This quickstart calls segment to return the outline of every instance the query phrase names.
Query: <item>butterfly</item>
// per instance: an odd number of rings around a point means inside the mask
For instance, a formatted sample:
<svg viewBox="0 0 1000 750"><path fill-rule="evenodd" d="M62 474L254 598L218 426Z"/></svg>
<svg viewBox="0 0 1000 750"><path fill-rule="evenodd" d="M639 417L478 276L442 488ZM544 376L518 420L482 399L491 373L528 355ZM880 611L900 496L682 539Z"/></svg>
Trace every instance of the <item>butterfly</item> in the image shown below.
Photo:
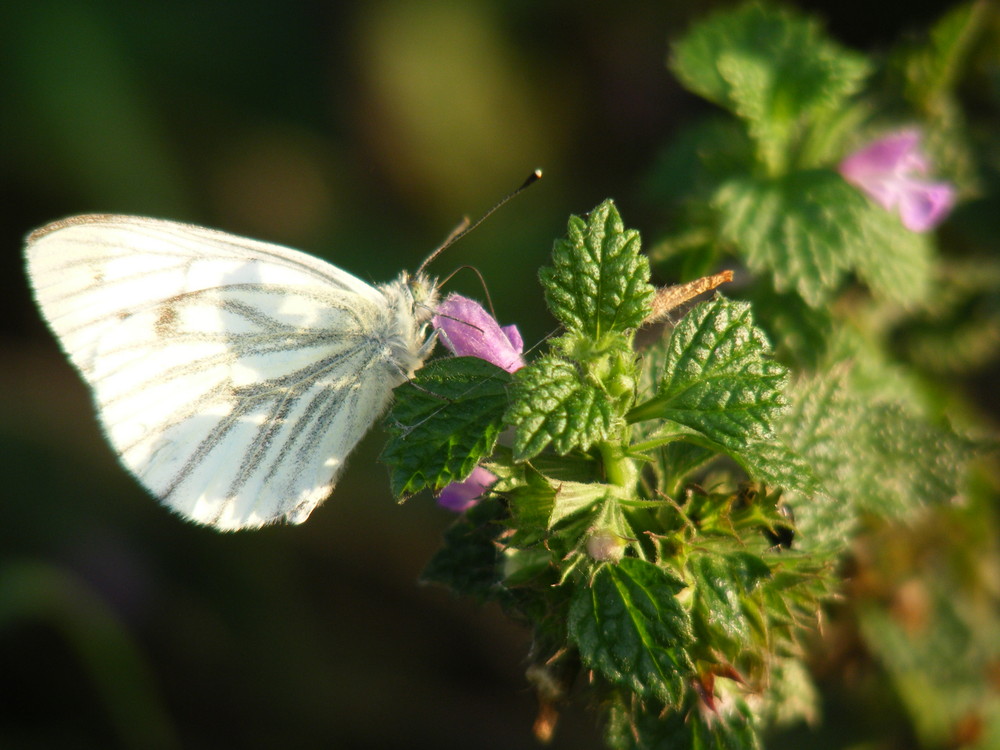
<svg viewBox="0 0 1000 750"><path fill-rule="evenodd" d="M281 520L300 524L331 492L350 452L390 404L393 388L407 380L427 359L436 342L428 324L437 301L436 282L421 271L375 287L334 266L299 251L196 226L133 216L83 215L50 224L28 235L25 250L27 271L38 306L62 348L89 385L104 432L125 467L166 506L188 519L223 530L255 528Z"/></svg>

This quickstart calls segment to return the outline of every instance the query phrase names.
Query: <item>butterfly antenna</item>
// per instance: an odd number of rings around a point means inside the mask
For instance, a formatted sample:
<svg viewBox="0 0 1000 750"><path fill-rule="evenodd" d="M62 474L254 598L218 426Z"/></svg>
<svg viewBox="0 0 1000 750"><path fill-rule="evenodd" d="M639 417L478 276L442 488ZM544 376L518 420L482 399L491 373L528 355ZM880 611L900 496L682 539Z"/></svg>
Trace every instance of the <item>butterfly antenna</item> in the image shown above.
<svg viewBox="0 0 1000 750"><path fill-rule="evenodd" d="M444 286L459 272L465 270L470 270L478 277L488 305L491 316L496 318L496 314L494 310L490 293L484 278L478 268L470 265L465 265L458 268L440 281L439 286Z"/></svg>
<svg viewBox="0 0 1000 750"><path fill-rule="evenodd" d="M453 244L459 239L476 228L497 210L542 177L541 169L535 169L518 188L505 196L473 223L466 218L457 226L452 231L441 245L436 248L423 262L417 270L418 275L423 273L427 266L447 248Z"/></svg>

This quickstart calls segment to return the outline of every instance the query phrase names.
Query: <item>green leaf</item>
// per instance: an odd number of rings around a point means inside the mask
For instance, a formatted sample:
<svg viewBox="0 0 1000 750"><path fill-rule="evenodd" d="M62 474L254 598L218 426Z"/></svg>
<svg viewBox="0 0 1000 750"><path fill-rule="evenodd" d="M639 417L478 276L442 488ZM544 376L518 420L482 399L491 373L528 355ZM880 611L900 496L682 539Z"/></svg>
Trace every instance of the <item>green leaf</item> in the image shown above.
<svg viewBox="0 0 1000 750"><path fill-rule="evenodd" d="M975 452L975 443L956 434L949 426L935 425L895 404L880 404L867 412L859 423L854 446L853 479L857 486L856 503L864 510L890 517L901 518L922 506L948 502L961 492L965 465Z"/></svg>
<svg viewBox="0 0 1000 750"><path fill-rule="evenodd" d="M470 596L481 602L497 597L499 549L497 542L499 536L505 529L506 511L501 502L494 498L485 498L459 517L444 534L444 544L429 562L421 576L421 581L444 585L457 594Z"/></svg>
<svg viewBox="0 0 1000 750"><path fill-rule="evenodd" d="M686 706L684 710L670 710L653 702L640 702L624 699L611 704L605 732L605 742L614 750L759 750L760 746L754 714L743 699L734 698L727 710L711 714L701 711L694 705Z"/></svg>
<svg viewBox="0 0 1000 750"><path fill-rule="evenodd" d="M638 231L625 229L614 203L609 199L594 209L585 220L573 215L569 220L567 238L555 241L552 256L553 266L542 268L539 275L545 291L546 301L553 314L572 335L581 336L594 342L601 341L608 333L629 331L638 327L647 315L654 289L648 283L650 273L648 261L641 253Z"/></svg>
<svg viewBox="0 0 1000 750"><path fill-rule="evenodd" d="M770 578L771 574L770 568L760 557L747 553L718 554L712 553L692 555L688 566L693 579L694 600L692 615L694 626L700 642L718 644L719 639L725 639L738 646L733 656L738 655L740 649L751 646L752 627L744 612L742 599L757 587L760 581Z"/></svg>
<svg viewBox="0 0 1000 750"><path fill-rule="evenodd" d="M773 657L770 666L770 678L765 689L764 699L758 710L758 718L763 726L790 727L802 723L815 725L819 719L820 696L807 667L799 658L789 657Z"/></svg>
<svg viewBox="0 0 1000 750"><path fill-rule="evenodd" d="M851 489L844 487L845 478L849 480L857 429L862 411L858 402L851 403L845 384L845 367L835 367L820 376L798 380L789 391L791 403L779 426L779 431L809 462L815 474L831 488L830 492L811 495L792 493L788 499L795 509L798 546L808 550L830 545L836 548L844 545L857 520L857 511L851 496Z"/></svg>
<svg viewBox="0 0 1000 750"><path fill-rule="evenodd" d="M471 356L434 360L418 371L410 381L396 389L396 400L385 423L390 437L381 459L389 465L392 491L397 496L406 496L426 487L437 490L451 482L465 479L481 459L492 451L502 426L502 418L508 402L506 389L511 377L507 372L483 360Z"/></svg>
<svg viewBox="0 0 1000 750"><path fill-rule="evenodd" d="M608 492L608 485L592 483L560 482L554 488L553 506L547 524L550 529L561 521L585 509L592 508L601 500L605 498Z"/></svg>
<svg viewBox="0 0 1000 750"><path fill-rule="evenodd" d="M551 443L558 454L565 454L576 448L587 450L595 443L605 439L623 424L621 400L612 398L600 384L585 376L582 365L552 355L544 357L515 373L510 406L503 421L515 427L514 460L522 461L534 457Z"/></svg>
<svg viewBox="0 0 1000 750"><path fill-rule="evenodd" d="M598 570L590 587L580 585L574 593L569 611L569 635L578 647L584 664L595 670L611 682L628 688L643 698L655 698L668 705L678 706L685 692L685 683L694 670L685 648L693 639L688 615L675 596L685 585L657 566L635 558L624 558L618 565L606 565Z"/></svg>
<svg viewBox="0 0 1000 750"><path fill-rule="evenodd" d="M989 2L965 2L952 8L931 28L928 41L918 47L906 50L898 55L901 59L892 61L901 66L905 82L905 95L908 100L930 114L934 113L941 99L952 94L974 43L988 26L989 18Z"/></svg>
<svg viewBox="0 0 1000 750"><path fill-rule="evenodd" d="M780 179L741 178L728 181L721 186L713 201L721 220L720 231L722 238L737 247L753 272L771 274L774 288L779 292L794 290L813 307L825 304L834 290L839 286L848 267L848 248L852 241L851 227L857 224L857 214L866 208L865 198L835 173L823 169L793 173Z"/></svg>
<svg viewBox="0 0 1000 750"><path fill-rule="evenodd" d="M845 366L830 368L824 375L798 382L790 392L792 404L778 428L786 441L809 462L826 491L817 494L797 493L788 498L796 510L797 540L805 550L828 544L838 547L844 545L861 511L891 518L904 518L922 506L945 503L961 491L965 463L974 455L976 445L944 425L937 425L895 403L872 399L872 395L853 388Z"/></svg>
<svg viewBox="0 0 1000 750"><path fill-rule="evenodd" d="M935 273L931 234L914 232L907 229L896 214L885 210L873 201L868 201L866 209L857 214L858 239L850 243L847 249L851 266L876 297L908 306L923 302L931 295L933 277Z"/></svg>
<svg viewBox="0 0 1000 750"><path fill-rule="evenodd" d="M897 216L874 204L832 170L801 170L776 179L740 178L723 183L712 202L721 217L720 235L740 250L752 271L770 274L777 292L796 291L811 307L825 306L847 272L855 269L878 296L905 303L920 302L928 293L931 278L930 245L926 236L906 230Z"/></svg>
<svg viewBox="0 0 1000 750"><path fill-rule="evenodd" d="M633 422L648 419L666 419L692 430L726 451L738 453L754 443L772 438L774 420L785 406L781 391L787 380L786 368L769 359L770 346L763 332L754 325L749 304L730 301L717 295L712 301L696 306L674 329L669 343L664 377L660 384L657 395L629 412L628 419Z"/></svg>
<svg viewBox="0 0 1000 750"><path fill-rule="evenodd" d="M812 494L822 485L807 458L787 444L780 434L772 438L750 442L744 449L734 456L750 477L772 487L796 490L804 494Z"/></svg>
<svg viewBox="0 0 1000 750"><path fill-rule="evenodd" d="M757 140L765 163L776 164L796 126L806 118L834 111L859 90L870 71L870 65L863 56L845 49L828 38L815 20L804 18L795 12L756 3L748 3L737 8L719 11L697 24L672 48L671 68L686 87L732 112L747 121L751 135Z"/></svg>
<svg viewBox="0 0 1000 750"><path fill-rule="evenodd" d="M529 466L526 471L526 483L509 493L516 524L522 530L541 529L550 529L564 519L588 508L592 508L605 497L608 491L608 486L604 484L554 480L543 475Z"/></svg>

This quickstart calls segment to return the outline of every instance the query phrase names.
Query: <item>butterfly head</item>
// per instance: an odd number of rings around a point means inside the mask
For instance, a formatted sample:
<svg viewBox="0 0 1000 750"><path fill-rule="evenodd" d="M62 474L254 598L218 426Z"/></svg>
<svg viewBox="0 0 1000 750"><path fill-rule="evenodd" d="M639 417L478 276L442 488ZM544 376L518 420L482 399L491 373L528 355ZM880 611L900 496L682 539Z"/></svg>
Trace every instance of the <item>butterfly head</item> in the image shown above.
<svg viewBox="0 0 1000 750"><path fill-rule="evenodd" d="M404 271L400 278L401 285L408 289L412 298L414 319L419 324L427 322L433 314L439 300L438 286L437 279L420 272L412 275Z"/></svg>

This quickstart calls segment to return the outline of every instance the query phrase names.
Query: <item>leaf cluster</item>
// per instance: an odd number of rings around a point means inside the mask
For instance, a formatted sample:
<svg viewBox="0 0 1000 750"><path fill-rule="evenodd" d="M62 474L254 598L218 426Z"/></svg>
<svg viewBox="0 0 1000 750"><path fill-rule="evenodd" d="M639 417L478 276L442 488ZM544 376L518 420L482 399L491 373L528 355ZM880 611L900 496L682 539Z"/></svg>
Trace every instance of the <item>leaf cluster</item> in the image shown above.
<svg viewBox="0 0 1000 750"><path fill-rule="evenodd" d="M793 11L754 2L716 12L694 26L672 49L670 68L689 89L718 105L725 115L684 136L666 159L671 176L656 183L679 204L677 233L656 244L649 256L680 276L707 274L727 251L737 255L752 275L741 302L718 293L651 333L657 296L638 232L627 228L612 200L570 221L538 279L561 334L513 375L476 359L434 360L399 390L386 424L391 438L384 454L397 496L441 488L483 465L499 479L484 497L454 523L423 577L481 602L495 602L535 634L529 671L544 703L580 684L602 710L607 743L614 748L676 747L754 748L767 725L816 716L816 697L802 658L803 644L838 586L835 571L857 530L873 518L902 522L963 494L966 464L983 446L961 436L923 399L920 385L892 362L883 349L886 322L929 302L937 263L932 239L913 233L843 180L834 168L860 124L874 109L867 85L874 63L830 40L818 23ZM955 14L935 37L936 53L919 55L901 67L936 83L939 99L969 15ZM854 279L868 287L869 301L844 313L844 293Z"/></svg>
<svg viewBox="0 0 1000 750"><path fill-rule="evenodd" d="M964 125L952 90L986 15L981 3L970 3L947 14L924 45L909 45L891 55L889 65L880 68L875 61L832 40L814 18L764 2L751 2L717 11L697 22L672 45L668 66L686 88L720 107L720 113L690 129L665 151L651 184L654 199L676 212L678 229L658 243L651 255L685 277L704 272L726 254L735 255L753 272L758 293L791 294L821 316L846 287L861 281L875 301L917 309L933 300L936 252L932 236L906 230L896 214L883 208L843 179L836 169L842 158L887 132L921 123L925 146L944 176L952 177L967 195L976 190Z"/></svg>
<svg viewBox="0 0 1000 750"><path fill-rule="evenodd" d="M716 297L695 307L652 347L637 350L633 338L652 308L653 286L637 232L626 229L614 204L607 200L584 217L571 217L566 237L555 242L552 264L539 274L549 307L563 331L536 360L512 375L460 357L435 361L402 387L387 423L392 438L385 453L398 494L442 487L481 463L500 478L488 496L455 523L424 576L480 601L495 601L536 631L535 666L546 669L568 660L592 674L591 688L607 706L609 726L627 714L640 723L649 711L667 708L681 715L695 706L714 705L716 690L704 687L715 680L764 689L774 655L793 653L800 631L810 625L829 586L826 564L787 549L795 529L782 507L780 486L810 492L815 483L808 471L788 472L797 460L777 431L787 407L788 371L771 358L768 337L755 325L749 304ZM712 479L709 466L738 467ZM706 490L692 480L708 476L713 484ZM732 731L751 732L750 723Z"/></svg>

